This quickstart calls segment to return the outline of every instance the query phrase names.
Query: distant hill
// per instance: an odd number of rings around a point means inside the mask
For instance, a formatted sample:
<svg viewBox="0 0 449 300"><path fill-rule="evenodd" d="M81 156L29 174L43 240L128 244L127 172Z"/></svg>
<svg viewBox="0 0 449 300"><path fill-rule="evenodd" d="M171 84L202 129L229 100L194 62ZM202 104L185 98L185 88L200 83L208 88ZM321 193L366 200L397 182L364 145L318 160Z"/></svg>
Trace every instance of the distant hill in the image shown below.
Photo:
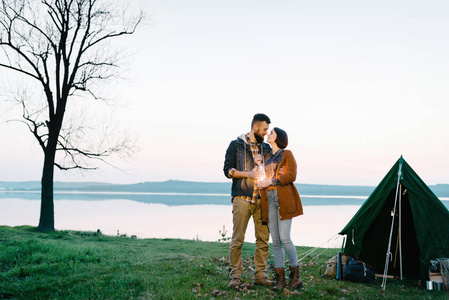
<svg viewBox="0 0 449 300"><path fill-rule="evenodd" d="M158 193L195 193L218 194L230 194L232 181L226 182L197 182L187 181L169 180L162 182L145 182L134 184L115 184L91 182L68 182L64 183L60 182L54 182L54 191L69 191L102 192L118 192L141 193L147 192ZM322 195L368 196L373 191L374 187L366 186L349 186L327 185L297 184L296 185L301 194ZM0 182L0 187L9 190L17 190L40 191L40 182Z"/></svg>
<svg viewBox="0 0 449 300"><path fill-rule="evenodd" d="M1 189L10 190L27 190L36 189L40 188L41 183L37 181L33 181L15 182L10 182L0 181L0 191Z"/></svg>
<svg viewBox="0 0 449 300"><path fill-rule="evenodd" d="M37 181L10 182L4 181L0 181L0 189L13 190L40 190L41 186L41 182ZM54 189L66 189L70 190L75 189L83 189L94 185L95 186L101 187L101 186L105 188L109 186L113 186L114 184L107 183L93 182L54 182Z"/></svg>
<svg viewBox="0 0 449 300"><path fill-rule="evenodd" d="M191 193L214 194L222 194L226 195L230 194L231 188L231 181L227 182L195 182L187 181L170 180L162 182L145 182L134 184L115 184L95 182L55 182L54 187L55 191L103 192L140 193L150 192L153 193ZM301 195L325 195L348 196L369 196L375 188L374 186L354 186L332 185L323 185L305 184L297 183L296 185ZM40 182L36 181L28 181L26 182L0 182L0 190L23 191L40 191ZM449 184L438 184L429 186L434 193L439 197L449 197Z"/></svg>

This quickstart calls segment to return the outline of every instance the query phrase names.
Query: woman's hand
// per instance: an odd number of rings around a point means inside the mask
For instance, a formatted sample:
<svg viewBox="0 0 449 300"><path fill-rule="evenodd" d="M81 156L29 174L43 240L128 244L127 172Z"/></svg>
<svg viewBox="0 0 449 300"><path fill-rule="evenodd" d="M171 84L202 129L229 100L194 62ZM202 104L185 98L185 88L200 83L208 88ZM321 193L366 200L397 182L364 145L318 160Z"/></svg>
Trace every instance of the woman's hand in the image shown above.
<svg viewBox="0 0 449 300"><path fill-rule="evenodd" d="M262 161L262 156L259 154L255 156L254 159L255 164L260 165L261 165Z"/></svg>
<svg viewBox="0 0 449 300"><path fill-rule="evenodd" d="M279 171L279 175L285 175L286 173L285 166L284 166L280 168Z"/></svg>

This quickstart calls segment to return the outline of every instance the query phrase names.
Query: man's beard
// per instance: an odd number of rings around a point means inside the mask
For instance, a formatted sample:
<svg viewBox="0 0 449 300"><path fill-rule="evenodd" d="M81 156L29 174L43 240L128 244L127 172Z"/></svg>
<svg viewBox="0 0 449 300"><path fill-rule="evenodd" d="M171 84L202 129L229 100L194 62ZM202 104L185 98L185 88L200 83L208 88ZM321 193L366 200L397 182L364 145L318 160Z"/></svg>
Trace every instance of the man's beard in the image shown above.
<svg viewBox="0 0 449 300"><path fill-rule="evenodd" d="M255 136L255 140L256 138L257 143L262 143L264 141L264 137L256 133L254 134Z"/></svg>

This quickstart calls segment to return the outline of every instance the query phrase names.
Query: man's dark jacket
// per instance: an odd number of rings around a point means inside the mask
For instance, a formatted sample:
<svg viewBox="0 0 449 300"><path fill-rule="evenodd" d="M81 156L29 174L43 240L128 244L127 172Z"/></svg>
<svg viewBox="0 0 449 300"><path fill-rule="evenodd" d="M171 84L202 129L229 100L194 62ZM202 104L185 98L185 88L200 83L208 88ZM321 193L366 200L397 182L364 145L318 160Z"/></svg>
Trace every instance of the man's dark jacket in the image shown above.
<svg viewBox="0 0 449 300"><path fill-rule="evenodd" d="M252 171L255 166L254 160L248 143L244 134L231 142L226 152L225 160L223 169L225 176L229 178L229 170L233 168L240 171ZM232 197L241 196L252 197L254 189L254 178L233 178L231 195ZM259 145L259 153L264 157L272 151L270 145L264 142Z"/></svg>

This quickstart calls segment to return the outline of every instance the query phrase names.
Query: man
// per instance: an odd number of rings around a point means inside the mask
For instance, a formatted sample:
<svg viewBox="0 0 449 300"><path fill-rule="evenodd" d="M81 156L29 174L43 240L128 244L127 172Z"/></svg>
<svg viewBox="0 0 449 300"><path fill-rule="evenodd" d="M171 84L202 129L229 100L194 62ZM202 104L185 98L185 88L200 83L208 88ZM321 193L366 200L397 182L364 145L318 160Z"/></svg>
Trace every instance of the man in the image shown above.
<svg viewBox="0 0 449 300"><path fill-rule="evenodd" d="M248 134L243 134L231 142L226 152L224 167L225 176L232 179L232 194L231 192L233 207L233 230L230 248L230 254L231 280L229 284L229 288L234 288L240 286L241 276L243 270L242 255L242 246L244 241L246 229L250 218L253 217L256 241L256 245L254 257L255 269L255 284L269 286L274 284L266 278L266 266L268 257L269 245L268 246L269 234L267 225L262 225L260 207L259 191L255 185L255 177L260 174L255 167L254 158L258 155L264 156L272 152L269 144L263 142L264 138L268 131L270 121L269 117L264 114L255 114L251 124L251 130Z"/></svg>

